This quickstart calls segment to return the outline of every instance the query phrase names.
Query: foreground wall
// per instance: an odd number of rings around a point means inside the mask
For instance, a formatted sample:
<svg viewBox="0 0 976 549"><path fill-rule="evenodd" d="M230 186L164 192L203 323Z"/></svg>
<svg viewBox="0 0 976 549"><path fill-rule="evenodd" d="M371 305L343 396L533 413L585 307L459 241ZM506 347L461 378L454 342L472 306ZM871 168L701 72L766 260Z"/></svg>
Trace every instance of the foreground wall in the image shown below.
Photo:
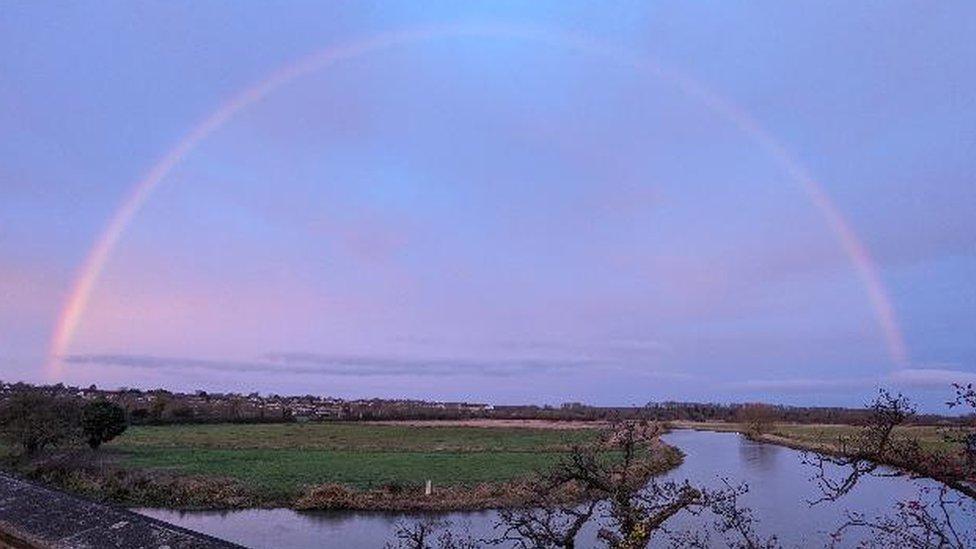
<svg viewBox="0 0 976 549"><path fill-rule="evenodd" d="M29 548L159 548L178 549L185 548L220 549L236 548L240 546L175 526L116 507L96 503L4 474L0 472L0 547Z"/></svg>

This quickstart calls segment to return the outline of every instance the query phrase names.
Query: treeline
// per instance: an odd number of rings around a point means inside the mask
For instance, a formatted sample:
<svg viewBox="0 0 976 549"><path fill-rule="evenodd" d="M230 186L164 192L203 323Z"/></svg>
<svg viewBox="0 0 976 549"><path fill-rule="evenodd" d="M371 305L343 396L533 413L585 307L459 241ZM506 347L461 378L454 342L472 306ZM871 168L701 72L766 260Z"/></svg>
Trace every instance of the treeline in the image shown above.
<svg viewBox="0 0 976 549"><path fill-rule="evenodd" d="M642 407L606 407L590 406L579 403L568 403L557 407L526 405L498 405L485 416L498 419L525 419L594 421L618 419L641 419L657 421L730 422L743 422L743 416L754 414L757 408L761 408L763 416L769 421L805 424L843 424L862 425L870 421L870 410L836 407L806 407L753 403L743 403L651 402ZM916 424L950 424L959 422L959 418L933 414L919 414L913 418Z"/></svg>

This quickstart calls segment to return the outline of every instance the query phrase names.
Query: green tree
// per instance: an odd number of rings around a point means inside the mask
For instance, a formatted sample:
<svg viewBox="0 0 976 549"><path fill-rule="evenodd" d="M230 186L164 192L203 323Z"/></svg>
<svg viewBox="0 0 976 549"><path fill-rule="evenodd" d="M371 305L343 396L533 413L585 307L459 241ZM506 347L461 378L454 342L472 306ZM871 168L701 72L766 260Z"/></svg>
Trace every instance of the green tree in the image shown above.
<svg viewBox="0 0 976 549"><path fill-rule="evenodd" d="M79 406L76 400L57 396L41 391L29 390L16 392L0 405L0 436L8 442L22 447L27 455L33 455L50 445L56 445L77 435L79 428Z"/></svg>
<svg viewBox="0 0 976 549"><path fill-rule="evenodd" d="M121 406L105 400L98 400L87 403L82 410L81 424L83 436L90 447L95 450L103 443L111 440L125 431L128 425L125 412Z"/></svg>

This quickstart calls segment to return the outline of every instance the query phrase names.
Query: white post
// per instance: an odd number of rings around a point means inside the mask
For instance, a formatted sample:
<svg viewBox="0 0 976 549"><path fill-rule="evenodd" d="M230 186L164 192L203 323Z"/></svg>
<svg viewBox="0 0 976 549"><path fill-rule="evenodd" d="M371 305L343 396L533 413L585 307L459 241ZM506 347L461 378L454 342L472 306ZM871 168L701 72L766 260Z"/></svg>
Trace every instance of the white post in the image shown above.
<svg viewBox="0 0 976 549"><path fill-rule="evenodd" d="M431 480L428 479L426 482L425 492L425 496L430 496L432 493L432 484Z"/></svg>

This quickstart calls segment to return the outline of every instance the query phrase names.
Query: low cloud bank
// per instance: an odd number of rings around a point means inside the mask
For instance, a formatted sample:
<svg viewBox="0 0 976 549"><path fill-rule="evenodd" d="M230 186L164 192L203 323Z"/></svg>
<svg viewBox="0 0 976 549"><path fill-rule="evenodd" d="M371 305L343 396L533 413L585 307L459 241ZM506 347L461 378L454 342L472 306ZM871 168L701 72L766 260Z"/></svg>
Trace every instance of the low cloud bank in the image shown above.
<svg viewBox="0 0 976 549"><path fill-rule="evenodd" d="M345 356L298 352L285 353L269 353L256 360L217 360L177 357L166 357L146 355L110 354L89 354L68 356L64 360L69 363L154 369L306 374L364 377L377 376L461 376L466 375L495 376L512 376L577 368L595 364L588 361L509 360L487 361L439 359L405 359L359 356Z"/></svg>
<svg viewBox="0 0 976 549"><path fill-rule="evenodd" d="M735 391L746 392L799 393L806 392L832 392L855 391L880 387L891 387L911 389L949 389L953 383L961 384L976 383L976 373L957 369L935 368L908 368L897 370L887 374L874 377L857 377L824 379L804 378L767 379L748 380L726 384L725 388Z"/></svg>

